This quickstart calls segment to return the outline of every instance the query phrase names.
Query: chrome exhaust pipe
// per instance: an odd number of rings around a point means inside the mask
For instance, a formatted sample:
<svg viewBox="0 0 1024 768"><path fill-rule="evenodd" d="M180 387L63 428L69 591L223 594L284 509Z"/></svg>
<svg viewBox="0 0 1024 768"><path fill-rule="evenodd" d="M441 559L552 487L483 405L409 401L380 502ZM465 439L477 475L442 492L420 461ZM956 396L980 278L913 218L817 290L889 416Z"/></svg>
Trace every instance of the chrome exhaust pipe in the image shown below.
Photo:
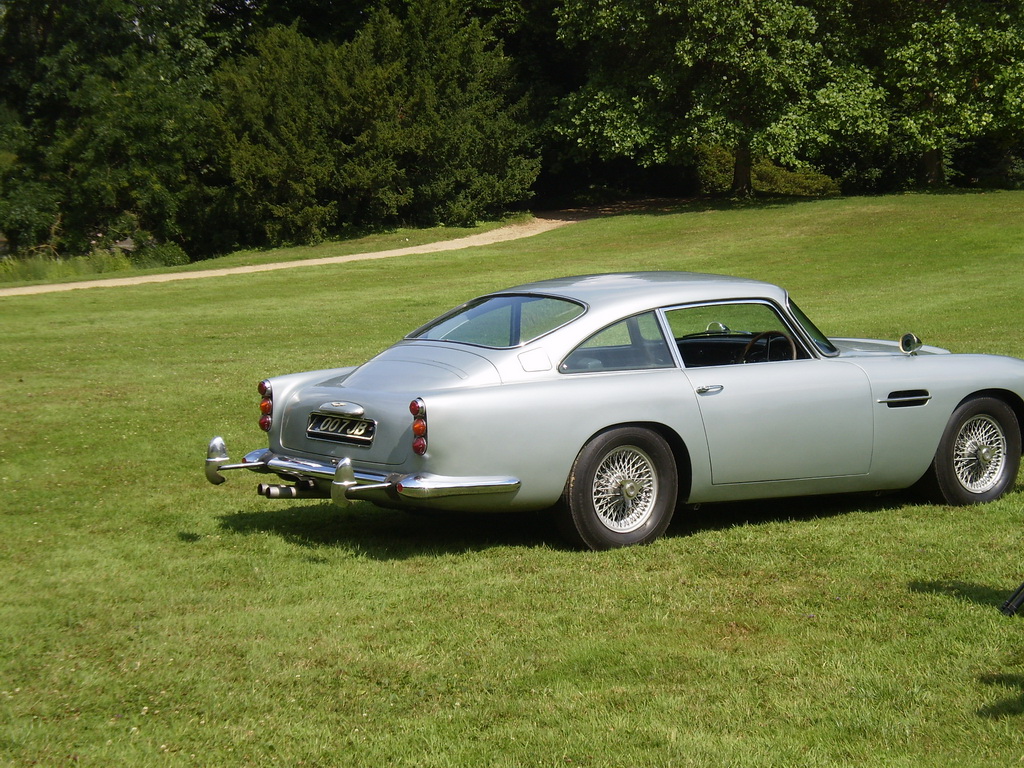
<svg viewBox="0 0 1024 768"><path fill-rule="evenodd" d="M295 486L261 484L257 485L257 493L269 499L321 498L325 495L314 487L308 488L302 488Z"/></svg>

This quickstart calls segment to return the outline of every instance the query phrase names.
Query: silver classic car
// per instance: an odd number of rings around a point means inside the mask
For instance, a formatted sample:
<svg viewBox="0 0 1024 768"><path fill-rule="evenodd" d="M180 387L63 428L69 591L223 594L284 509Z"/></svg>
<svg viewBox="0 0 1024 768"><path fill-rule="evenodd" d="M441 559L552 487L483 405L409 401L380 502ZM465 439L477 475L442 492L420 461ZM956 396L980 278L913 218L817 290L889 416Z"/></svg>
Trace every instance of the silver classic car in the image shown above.
<svg viewBox="0 0 1024 768"><path fill-rule="evenodd" d="M393 508L490 511L550 509L562 532L575 545L595 549L649 543L665 531L678 504L920 487L939 504L963 505L994 500L1013 488L1019 467L1024 410L1024 361L1009 357L951 354L907 334L898 342L825 337L778 286L752 280L682 272L642 272L569 277L517 286L471 300L419 328L363 365L279 376L260 382L259 423L270 443L233 464L221 437L210 442L204 471L212 484L222 483L227 470L243 469L278 478L257 488L267 498L329 498L341 506L358 499Z"/></svg>

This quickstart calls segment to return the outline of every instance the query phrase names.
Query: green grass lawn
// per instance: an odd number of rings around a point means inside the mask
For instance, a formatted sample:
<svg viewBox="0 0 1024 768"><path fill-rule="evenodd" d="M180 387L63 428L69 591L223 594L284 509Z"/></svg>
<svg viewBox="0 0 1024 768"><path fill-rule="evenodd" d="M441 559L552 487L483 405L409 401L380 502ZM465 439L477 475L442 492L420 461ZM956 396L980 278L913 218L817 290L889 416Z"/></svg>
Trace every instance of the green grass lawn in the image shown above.
<svg viewBox="0 0 1024 768"><path fill-rule="evenodd" d="M261 500L246 475L214 489L200 471L208 439L221 433L236 456L260 445L254 384L268 375L360 362L442 310L487 290L542 277L615 270L684 269L752 276L784 284L827 334L893 338L908 330L941 347L1024 356L1024 193L889 197L743 206L683 206L587 221L521 241L447 253L165 284L0 299L0 525L0 763L16 766L377 766L1011 766L1024 761L1024 617L1005 618L997 608L1024 578L1024 494L1021 487L995 504L969 509L920 505L907 496L819 498L714 506L679 513L667 536L650 547L602 553L567 551L543 515L423 518L357 504L345 512L319 502Z"/></svg>

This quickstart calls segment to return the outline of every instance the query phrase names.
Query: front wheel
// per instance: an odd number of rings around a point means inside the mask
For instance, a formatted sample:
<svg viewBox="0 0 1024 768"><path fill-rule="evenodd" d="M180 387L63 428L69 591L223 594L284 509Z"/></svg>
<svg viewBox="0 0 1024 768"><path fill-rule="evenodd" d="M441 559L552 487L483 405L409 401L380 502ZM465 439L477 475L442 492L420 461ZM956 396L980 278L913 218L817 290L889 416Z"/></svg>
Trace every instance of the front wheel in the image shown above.
<svg viewBox="0 0 1024 768"><path fill-rule="evenodd" d="M670 522L675 508L678 485L676 466L671 449L662 437L647 429L627 427L607 431L592 439L578 455L568 478L559 514L559 525L564 536L575 545L595 550L650 543L662 534Z"/></svg>
<svg viewBox="0 0 1024 768"><path fill-rule="evenodd" d="M925 487L934 501L957 506L988 502L999 498L1013 486L1017 476L1021 454L1021 433L1017 419L1012 409L1003 401L989 397L978 397L961 404L950 418L929 471L924 480Z"/></svg>

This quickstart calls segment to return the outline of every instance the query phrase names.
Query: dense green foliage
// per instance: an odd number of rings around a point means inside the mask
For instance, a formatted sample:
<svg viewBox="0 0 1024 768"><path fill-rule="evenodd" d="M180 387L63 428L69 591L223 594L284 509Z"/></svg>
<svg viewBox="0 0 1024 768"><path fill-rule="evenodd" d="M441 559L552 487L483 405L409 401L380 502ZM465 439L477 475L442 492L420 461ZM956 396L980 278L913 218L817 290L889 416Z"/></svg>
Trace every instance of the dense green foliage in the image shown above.
<svg viewBox="0 0 1024 768"><path fill-rule="evenodd" d="M945 182L944 159L962 142L997 139L1005 156L1019 152L1024 111L1024 20L1021 2L994 3L959 0L862 3L807 0L683 0L679 2L600 0L563 0L560 35L589 58L587 83L564 101L567 117L560 128L582 146L607 156L626 155L646 164L687 163L706 146L724 145L735 156L733 191L750 191L752 161L761 156L792 167L814 162L854 185L881 179L881 168L895 168L884 181L893 187L910 183L916 162L926 184Z"/></svg>
<svg viewBox="0 0 1024 768"><path fill-rule="evenodd" d="M310 40L291 28L275 27L255 39L252 52L222 67L215 76L218 95L215 118L232 184L224 193L232 196L242 241L271 244L290 241L313 242L346 226L376 226L404 221L421 224L468 224L528 197L538 164L530 158L529 133L515 120L516 110L502 99L507 62L488 48L483 28L473 19L463 25L461 15L449 2L425 2L412 8L404 21L387 11L377 11L352 41L339 47Z"/></svg>
<svg viewBox="0 0 1024 768"><path fill-rule="evenodd" d="M501 212L528 198L538 167L520 97L511 95L510 63L484 27L453 0L416 0L396 15L383 7L369 15L350 40L315 42L293 26L258 28L265 16L244 3L227 24L225 6L208 0L181 0L176 3L94 0L70 8L61 3L7 0L0 5L0 52L11 65L0 77L5 102L0 119L0 228L15 253L41 249L77 252L124 242L176 241L197 256L243 245L312 242L349 227L393 225L398 222L464 224Z"/></svg>
<svg viewBox="0 0 1024 768"><path fill-rule="evenodd" d="M963 509L919 504L908 494L775 500L680 510L666 536L649 547L602 553L568 551L543 515L415 516L358 503L345 511L319 500L266 500L253 491L261 476L236 472L223 486L209 486L201 470L207 440L220 433L235 456L263 445L255 383L265 375L359 363L443 310L484 292L542 277L628 268L721 270L782 283L827 334L896 339L907 330L953 351L1024 355L1024 336L1014 333L1024 292L1024 191L979 194L882 196L802 202L693 203L583 221L534 238L460 251L171 283L0 298L0 370L5 371L0 439L0 562L0 762L5 768L199 766L598 768L850 768L1005 768L1024 756L1024 616L1006 617L997 609L1023 579L1024 484L996 503ZM516 411L513 431L543 429Z"/></svg>
<svg viewBox="0 0 1024 768"><path fill-rule="evenodd" d="M734 151L737 162L733 188L742 193L751 190L751 155L770 155L790 161L795 160L799 135L786 128L794 112L805 110L817 84L837 79L827 66L827 55L815 41L816 22L810 9L790 0L699 0L670 4L656 2L627 4L612 0L567 0L562 15L563 35L572 41L589 42L592 62L590 82L567 101L571 121L566 129L595 144L607 155L628 154L648 163L683 163L700 147L723 145Z"/></svg>
<svg viewBox="0 0 1024 768"><path fill-rule="evenodd" d="M314 241L342 233L406 224L466 224L524 205L535 193L548 203L606 193L773 192L877 192L949 184L1015 187L1024 181L1024 0L838 0L515 0L353 0L241 0L0 0L0 235L15 255L79 254L124 244L140 248L173 242L196 258L238 247ZM722 154L731 166L723 183Z"/></svg>

